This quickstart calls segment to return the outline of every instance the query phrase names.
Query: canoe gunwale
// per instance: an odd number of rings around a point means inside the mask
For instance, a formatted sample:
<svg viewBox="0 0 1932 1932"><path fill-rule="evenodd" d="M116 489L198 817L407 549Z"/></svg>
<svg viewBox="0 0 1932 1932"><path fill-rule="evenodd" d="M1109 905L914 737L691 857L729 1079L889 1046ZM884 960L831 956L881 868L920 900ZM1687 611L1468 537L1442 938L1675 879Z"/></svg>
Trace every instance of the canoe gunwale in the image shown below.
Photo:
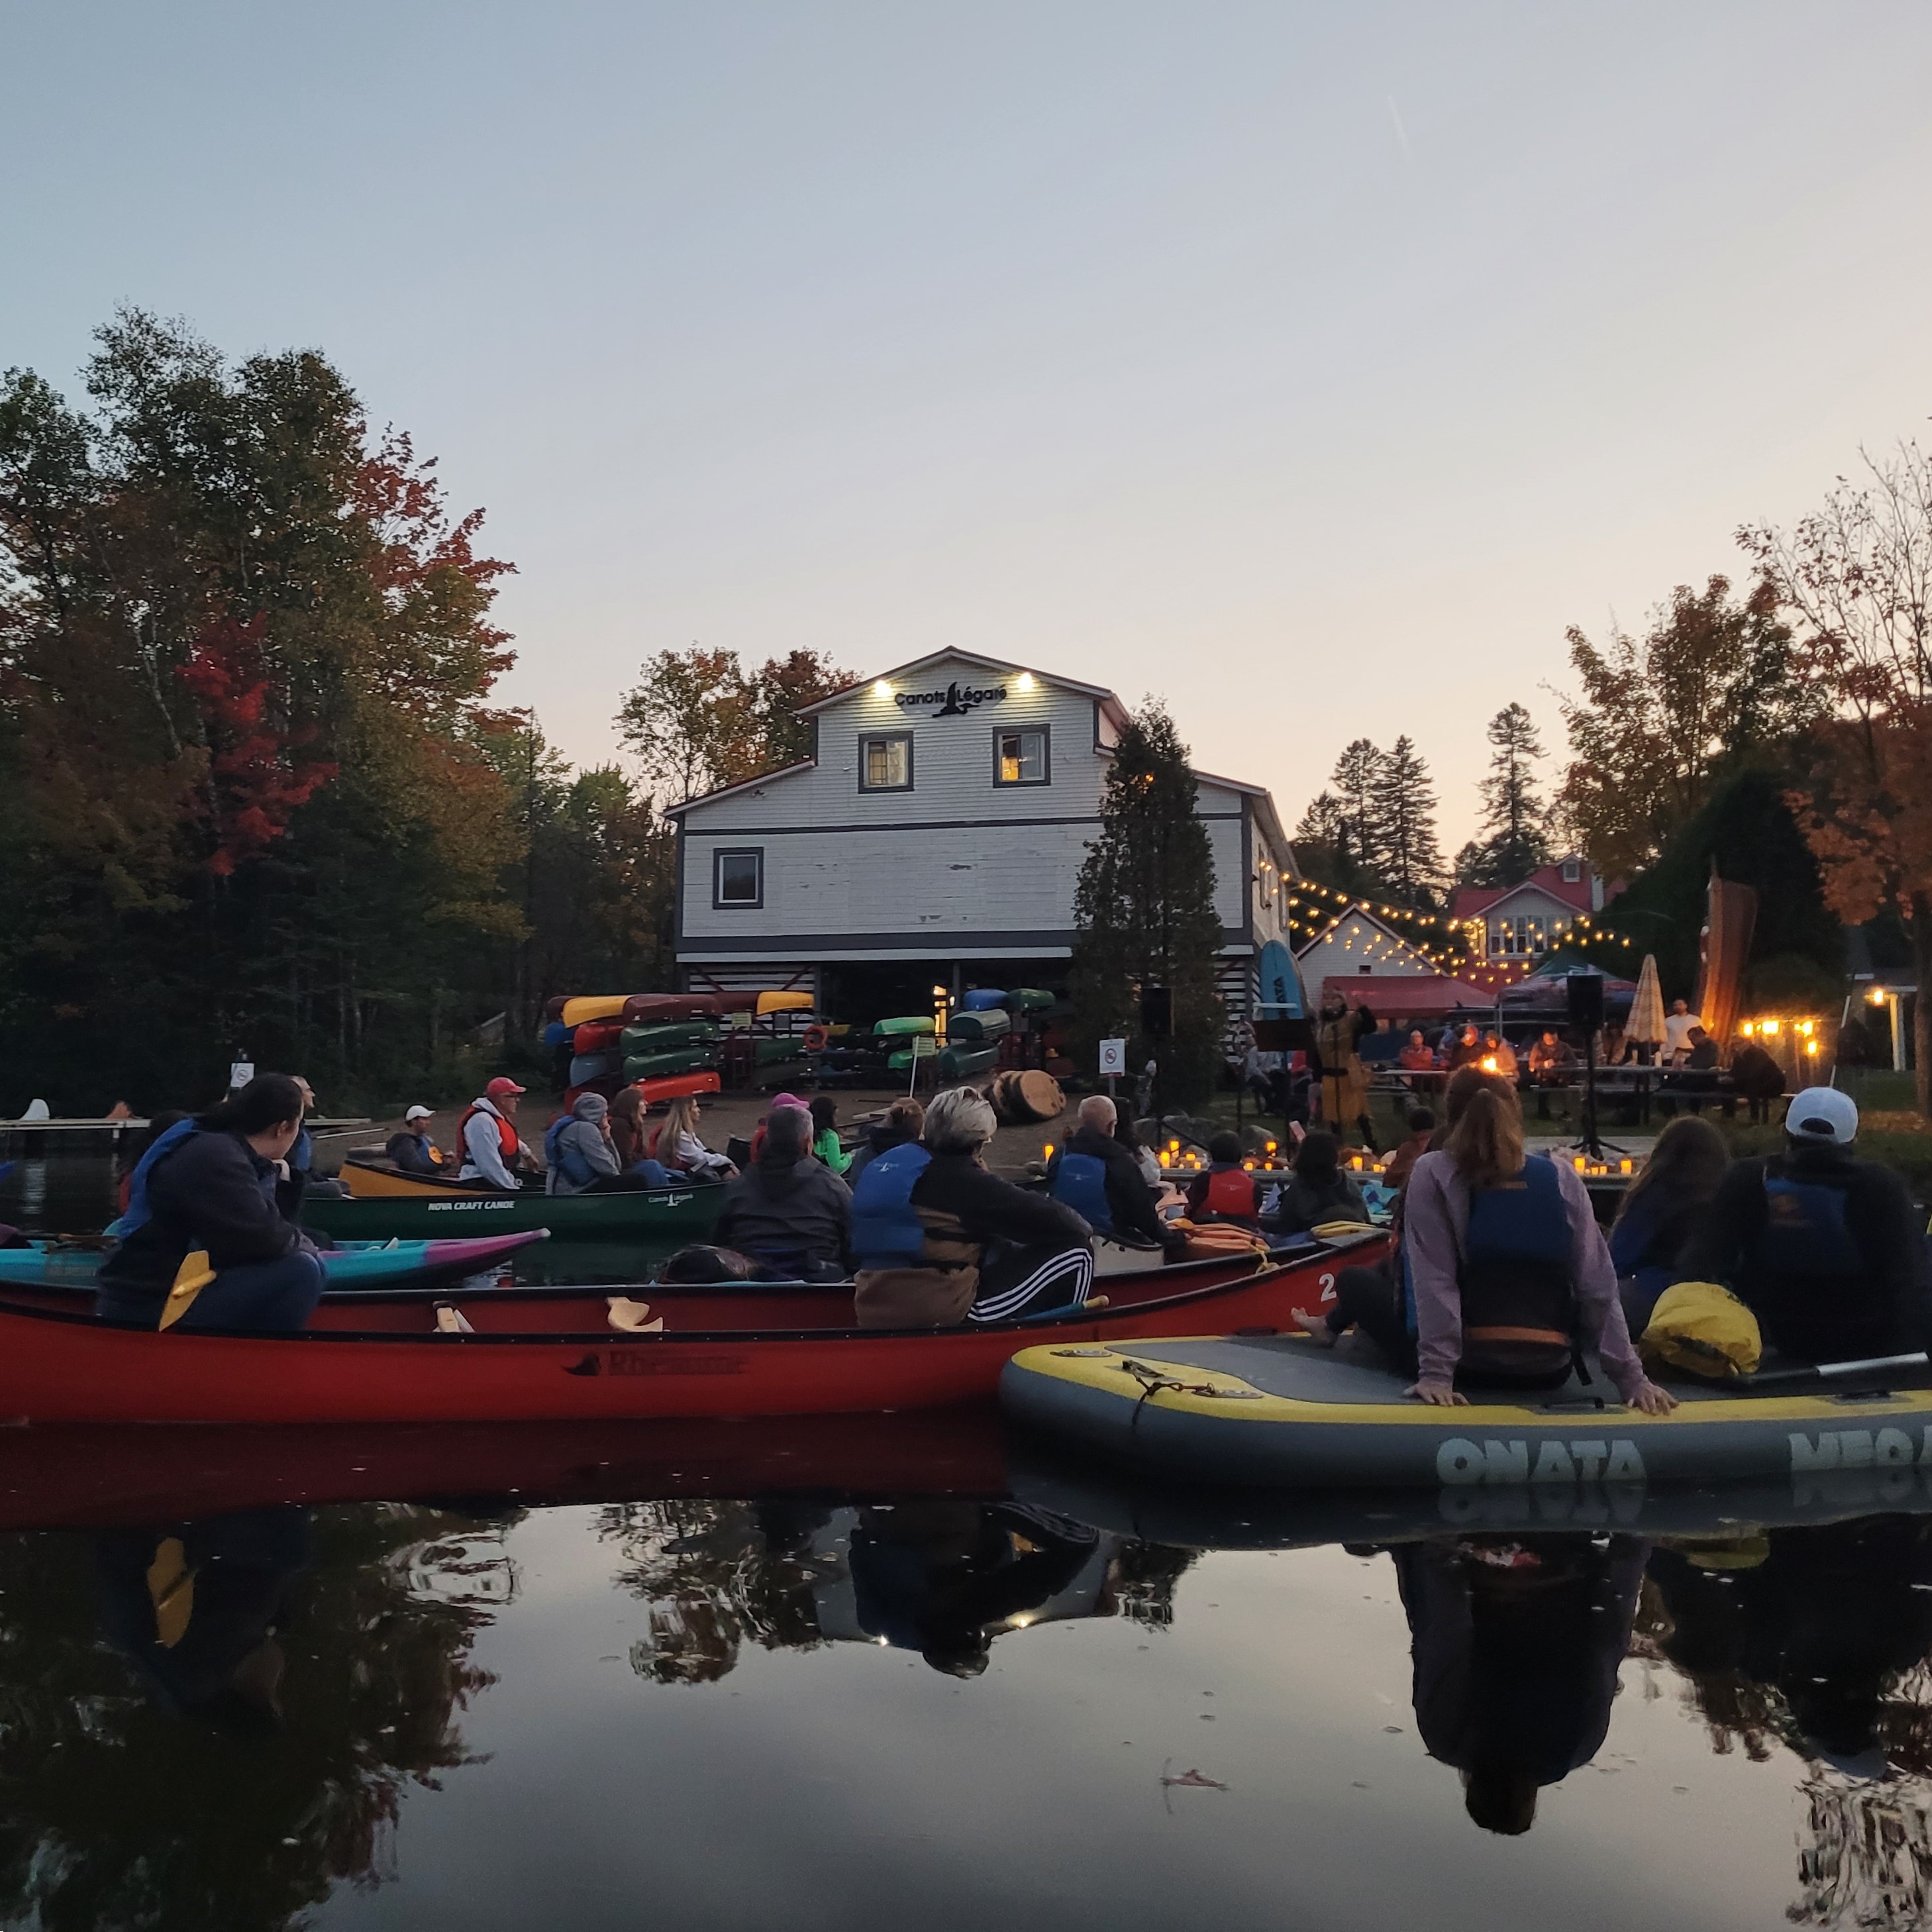
<svg viewBox="0 0 1932 1932"><path fill-rule="evenodd" d="M913 1339L929 1341L970 1340L998 1334L1051 1338L1057 1330L1106 1328L1206 1304L1216 1298L1270 1285L1266 1277L1298 1274L1330 1257L1325 1246L1274 1267L1258 1268L1232 1278L1118 1306L1083 1308L1035 1321L903 1328L829 1328L692 1330L633 1334L614 1330L450 1332L308 1328L277 1333L211 1328L183 1331L183 1338L242 1340L258 1343L352 1342L361 1345L664 1346L695 1343L709 1347L754 1343L867 1342ZM147 1324L106 1321L88 1311L50 1309L20 1305L0 1286L0 1316L84 1324L92 1330L121 1334L152 1334ZM578 1300L618 1291L612 1284L578 1284L474 1291L478 1299L508 1296ZM346 1294L334 1306L386 1301L448 1303L454 1291L428 1288ZM821 1295L838 1284L723 1284L752 1298L777 1292ZM1220 1264L1211 1260L1181 1265L1210 1268ZM694 1292L709 1295L718 1290L706 1284ZM632 1284L657 1293L655 1284Z"/></svg>

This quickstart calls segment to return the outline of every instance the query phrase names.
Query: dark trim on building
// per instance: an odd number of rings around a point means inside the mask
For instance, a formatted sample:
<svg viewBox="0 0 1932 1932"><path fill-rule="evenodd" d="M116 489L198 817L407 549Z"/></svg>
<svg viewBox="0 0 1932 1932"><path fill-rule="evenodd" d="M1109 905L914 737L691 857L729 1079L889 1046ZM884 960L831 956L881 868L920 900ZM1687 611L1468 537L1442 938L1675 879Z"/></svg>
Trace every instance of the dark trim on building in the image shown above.
<svg viewBox="0 0 1932 1932"><path fill-rule="evenodd" d="M941 933L834 933L776 935L698 935L680 946L681 952L768 956L850 951L912 952L938 958L950 958L963 948L983 953L1002 946L1070 948L1078 935L1072 929L1021 931L956 928ZM1255 950L1252 933L1237 927L1223 928L1221 951L1233 949Z"/></svg>
<svg viewBox="0 0 1932 1932"><path fill-rule="evenodd" d="M1100 824L1099 815L1075 815L1063 817L1000 818L886 824L848 823L828 824L772 824L709 830L685 827L682 836L694 838L737 839L807 834L847 835L864 832L924 832L959 830L1020 830L1038 826ZM1201 822L1228 822L1242 817L1240 812L1198 813Z"/></svg>
<svg viewBox="0 0 1932 1932"><path fill-rule="evenodd" d="M993 783L996 789L1007 790L1044 787L1052 784L1052 736L1050 723L1034 724L995 724L992 728ZM1004 779L1000 775L1000 741L1006 736L1020 736L1034 732L1042 737L1042 776L1037 778Z"/></svg>
<svg viewBox="0 0 1932 1932"><path fill-rule="evenodd" d="M675 826L674 886L676 899L674 922L674 957L682 944L684 938L686 880L687 842L681 824Z"/></svg>
<svg viewBox="0 0 1932 1932"><path fill-rule="evenodd" d="M765 856L763 847L744 847L714 848L712 855L712 910L736 912L762 910L765 906ZM751 899L726 899L722 895L722 872L725 860L749 857L755 862L757 878L756 898Z"/></svg>
<svg viewBox="0 0 1932 1932"><path fill-rule="evenodd" d="M911 730L862 730L855 735L856 791L869 795L884 794L910 793L916 788L914 734ZM904 744L906 778L904 784L870 785L866 781L867 748L872 742L886 742L900 741Z"/></svg>

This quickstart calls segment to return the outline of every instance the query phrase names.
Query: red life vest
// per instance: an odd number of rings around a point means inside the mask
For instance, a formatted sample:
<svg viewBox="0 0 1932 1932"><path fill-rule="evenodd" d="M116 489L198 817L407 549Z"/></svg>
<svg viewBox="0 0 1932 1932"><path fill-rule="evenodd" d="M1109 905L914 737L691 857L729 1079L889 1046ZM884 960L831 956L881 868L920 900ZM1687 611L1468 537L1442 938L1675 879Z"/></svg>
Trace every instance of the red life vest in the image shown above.
<svg viewBox="0 0 1932 1932"><path fill-rule="evenodd" d="M520 1150L520 1141L512 1122L500 1114L488 1114L481 1106L472 1104L464 1113L459 1124L458 1136L458 1163L469 1157L466 1130L471 1119L480 1114L493 1120L497 1128L501 1156L506 1168L514 1168Z"/></svg>
<svg viewBox="0 0 1932 1932"><path fill-rule="evenodd" d="M1256 1192L1252 1174L1242 1168L1230 1168L1210 1174L1204 1203L1205 1210L1212 1214L1231 1217L1252 1217L1257 1212Z"/></svg>

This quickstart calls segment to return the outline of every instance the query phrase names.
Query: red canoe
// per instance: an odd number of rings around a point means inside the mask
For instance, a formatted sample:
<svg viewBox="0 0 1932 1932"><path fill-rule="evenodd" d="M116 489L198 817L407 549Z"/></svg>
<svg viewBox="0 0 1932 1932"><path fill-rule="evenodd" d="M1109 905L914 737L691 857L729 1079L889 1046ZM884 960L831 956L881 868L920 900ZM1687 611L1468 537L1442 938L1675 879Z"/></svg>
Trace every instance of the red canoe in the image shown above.
<svg viewBox="0 0 1932 1932"><path fill-rule="evenodd" d="M907 1413L580 1423L341 1424L301 1428L83 1424L0 1430L0 1531L158 1526L292 1504L321 1505L369 1501L440 1502L473 1510L710 1497L736 1498L802 1494L849 1500L913 1496L1004 1496L1009 1486L1001 1420L992 1404Z"/></svg>
<svg viewBox="0 0 1932 1932"><path fill-rule="evenodd" d="M307 1331L276 1336L155 1330L100 1322L52 1296L0 1292L0 1420L16 1422L296 1424L577 1420L826 1414L939 1407L991 1398L1007 1358L1022 1346L1288 1328L1295 1306L1314 1305L1330 1291L1340 1250L1327 1244L1285 1267L1258 1268L1230 1280L1222 1260L1106 1280L1110 1306L1059 1320L936 1330L860 1330L850 1327L850 1293L836 1289L634 1290L667 1324L657 1334L614 1332L604 1294L572 1288L376 1294L323 1302ZM474 1332L445 1334L436 1327L437 1306L458 1306ZM1378 1253L1387 1238L1371 1232L1347 1244L1352 1261Z"/></svg>

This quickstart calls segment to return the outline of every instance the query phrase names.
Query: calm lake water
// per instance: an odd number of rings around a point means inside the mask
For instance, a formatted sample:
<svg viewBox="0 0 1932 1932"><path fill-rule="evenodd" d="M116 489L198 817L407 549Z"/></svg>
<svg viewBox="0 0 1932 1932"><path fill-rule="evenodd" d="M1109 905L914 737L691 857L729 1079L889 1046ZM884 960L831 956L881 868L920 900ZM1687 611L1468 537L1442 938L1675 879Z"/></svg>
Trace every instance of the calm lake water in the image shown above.
<svg viewBox="0 0 1932 1932"><path fill-rule="evenodd" d="M1932 1514L1846 1516L1776 1498L1678 1499L1668 1518L1598 1508L1580 1532L1456 1533L1421 1504L1336 1504L1287 1526L1246 1504L1136 1495L1004 1438L991 1415L678 1429L190 1432L0 1430L0 1921L47 1928L1160 1928L1198 1925L1462 1928L1920 1925L1932 1900Z"/></svg>

